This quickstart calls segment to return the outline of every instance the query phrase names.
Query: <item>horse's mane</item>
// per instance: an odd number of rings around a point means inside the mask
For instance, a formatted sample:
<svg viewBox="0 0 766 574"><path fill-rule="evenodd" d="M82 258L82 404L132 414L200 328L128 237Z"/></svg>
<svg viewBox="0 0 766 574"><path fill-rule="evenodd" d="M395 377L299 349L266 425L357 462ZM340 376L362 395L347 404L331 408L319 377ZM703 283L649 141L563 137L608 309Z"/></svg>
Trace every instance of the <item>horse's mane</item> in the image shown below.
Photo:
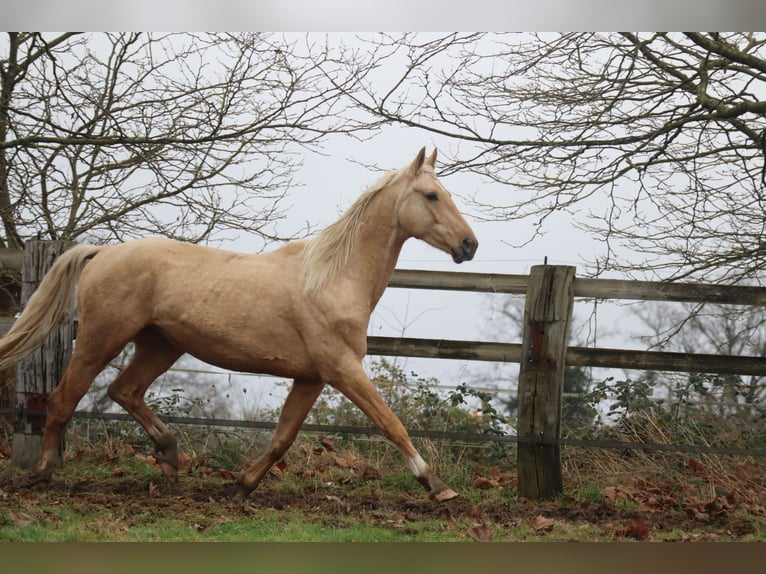
<svg viewBox="0 0 766 574"><path fill-rule="evenodd" d="M362 194L341 217L313 238L308 240L304 252L303 271L304 293L308 294L321 288L340 273L345 266L349 258L353 247L355 232L363 213L374 197L383 189L391 183L402 170L398 170L387 173L365 190Z"/></svg>

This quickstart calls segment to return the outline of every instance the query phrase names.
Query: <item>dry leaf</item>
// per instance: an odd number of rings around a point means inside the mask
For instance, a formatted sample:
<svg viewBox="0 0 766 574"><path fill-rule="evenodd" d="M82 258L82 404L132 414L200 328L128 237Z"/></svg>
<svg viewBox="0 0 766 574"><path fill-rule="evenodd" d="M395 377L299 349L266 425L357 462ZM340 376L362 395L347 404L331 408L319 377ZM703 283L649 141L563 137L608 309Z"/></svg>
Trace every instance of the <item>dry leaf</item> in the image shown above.
<svg viewBox="0 0 766 574"><path fill-rule="evenodd" d="M684 466L685 470L695 474L702 474L705 469L704 465L701 462L694 458L689 458L684 461Z"/></svg>
<svg viewBox="0 0 766 574"><path fill-rule="evenodd" d="M492 537L492 533L486 524L476 524L468 529L467 534L476 540L481 541L491 541Z"/></svg>
<svg viewBox="0 0 766 574"><path fill-rule="evenodd" d="M363 466L363 459L359 458L350 450L347 450L339 455L333 457L333 461L336 466L343 468L352 468L357 469L361 466Z"/></svg>
<svg viewBox="0 0 766 574"><path fill-rule="evenodd" d="M237 478L237 476L232 472L228 470L220 468L222 469L216 469L216 474L222 478L229 480L233 480Z"/></svg>
<svg viewBox="0 0 766 574"><path fill-rule="evenodd" d="M284 459L280 459L274 466L283 474L287 471L288 467L288 466Z"/></svg>
<svg viewBox="0 0 766 574"><path fill-rule="evenodd" d="M149 485L148 489L148 493L150 498L156 498L160 496L160 490L158 486L158 485L153 482L150 482Z"/></svg>
<svg viewBox="0 0 766 574"><path fill-rule="evenodd" d="M325 495L326 500L333 502L337 511L339 511L347 513L351 511L351 504L348 502L342 500L338 497L333 495Z"/></svg>
<svg viewBox="0 0 766 574"><path fill-rule="evenodd" d="M539 515L536 517L527 521L533 529L537 532L551 532L553 529L555 523L553 519Z"/></svg>
<svg viewBox="0 0 766 574"><path fill-rule="evenodd" d="M614 504L618 498L623 498L623 499L636 502L636 493L635 489L623 486L610 486L602 489L602 492L607 500L611 503Z"/></svg>
<svg viewBox="0 0 766 574"><path fill-rule="evenodd" d="M479 476L475 478L473 484L474 488L482 490L487 490L493 488L497 488L498 484L496 480L492 480Z"/></svg>
<svg viewBox="0 0 766 574"><path fill-rule="evenodd" d="M156 458L152 455L143 455L138 452L135 456L136 460L151 466L156 466L157 462Z"/></svg>
<svg viewBox="0 0 766 574"><path fill-rule="evenodd" d="M179 452L178 455L179 470L187 470L191 467L192 459L187 454L183 452Z"/></svg>
<svg viewBox="0 0 766 574"><path fill-rule="evenodd" d="M477 520L484 514L484 509L477 505L473 505L470 509L464 512L463 515L467 516L476 520Z"/></svg>
<svg viewBox="0 0 766 574"><path fill-rule="evenodd" d="M321 434L320 439L320 443L324 449L331 452L335 452L336 448L332 441L326 436Z"/></svg>
<svg viewBox="0 0 766 574"><path fill-rule="evenodd" d="M616 534L623 537L636 539L637 540L648 540L649 536L649 529L646 523L641 518L637 518L634 520L624 525L622 529L617 530Z"/></svg>

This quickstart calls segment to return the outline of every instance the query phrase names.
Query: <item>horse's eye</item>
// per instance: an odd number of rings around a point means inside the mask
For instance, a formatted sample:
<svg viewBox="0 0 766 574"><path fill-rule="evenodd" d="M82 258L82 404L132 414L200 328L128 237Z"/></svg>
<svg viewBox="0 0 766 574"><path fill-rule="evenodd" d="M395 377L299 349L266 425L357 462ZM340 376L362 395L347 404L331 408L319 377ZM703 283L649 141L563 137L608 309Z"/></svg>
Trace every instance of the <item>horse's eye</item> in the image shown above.
<svg viewBox="0 0 766 574"><path fill-rule="evenodd" d="M427 200L433 202L438 201L438 195L434 192L430 192L426 194L426 196Z"/></svg>

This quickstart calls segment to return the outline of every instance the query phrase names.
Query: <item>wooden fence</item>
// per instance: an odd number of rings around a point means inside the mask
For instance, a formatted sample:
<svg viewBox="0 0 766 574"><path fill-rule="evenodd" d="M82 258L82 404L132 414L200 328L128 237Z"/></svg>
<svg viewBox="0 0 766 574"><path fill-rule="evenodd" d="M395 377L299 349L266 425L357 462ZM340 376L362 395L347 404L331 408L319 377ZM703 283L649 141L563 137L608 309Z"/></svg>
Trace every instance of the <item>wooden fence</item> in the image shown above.
<svg viewBox="0 0 766 574"><path fill-rule="evenodd" d="M762 357L659 352L615 349L569 347L568 342L574 299L581 298L692 302L762 306L766 305L766 288L756 287L629 281L575 278L575 267L542 265L533 267L529 275L512 275L396 270L390 283L390 287L439 289L525 295L522 343L508 343L368 337L368 354L520 363L517 431L519 440L517 452L519 495L529 498L547 498L562 492L560 445L560 420L565 366L586 366L628 369L756 375L766 375L766 358Z"/></svg>
<svg viewBox="0 0 766 574"><path fill-rule="evenodd" d="M573 347L567 346L574 298L652 300L766 306L766 288L577 278L574 267L542 265L531 268L530 275L517 275L407 270L395 270L389 287L526 295L522 343L510 343L379 337L368 337L368 354L373 355L401 356L519 363L518 456L519 493L528 498L546 498L562 492L560 449L560 416L565 366L588 366L626 369L759 375L766 375L766 358ZM44 404L41 389L51 390L57 382L56 369L48 369L50 381L21 383L29 378L20 377L17 403L21 411L35 412L30 397L39 405ZM41 433L39 421L31 416L18 427L27 435ZM30 452L34 449L26 436L22 442ZM24 452L23 459L34 458L34 453ZM61 335L52 344L60 349ZM35 256L37 261L48 261L52 259Z"/></svg>

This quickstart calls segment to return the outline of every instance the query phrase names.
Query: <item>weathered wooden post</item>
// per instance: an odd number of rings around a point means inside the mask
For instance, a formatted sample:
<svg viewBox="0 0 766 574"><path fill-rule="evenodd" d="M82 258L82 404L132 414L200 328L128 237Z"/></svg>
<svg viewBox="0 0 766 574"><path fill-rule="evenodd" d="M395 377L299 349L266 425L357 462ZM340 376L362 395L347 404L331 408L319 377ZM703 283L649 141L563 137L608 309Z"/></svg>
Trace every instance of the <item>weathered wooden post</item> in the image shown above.
<svg viewBox="0 0 766 574"><path fill-rule="evenodd" d="M69 361L72 352L75 333L74 321L75 307L73 298L68 312L62 322L54 328L47 340L41 347L19 361L17 368L16 395L19 411L14 430L11 461L13 465L26 469L33 468L39 454L45 421L45 413L47 396L57 385ZM58 256L72 246L75 242L65 241L28 241L25 246L22 273L21 300L22 307L28 300Z"/></svg>
<svg viewBox="0 0 766 574"><path fill-rule="evenodd" d="M560 419L566 355L574 300L575 267L541 265L531 269L525 304L523 337L519 381L519 400L517 429L520 440L517 453L519 495L531 499L549 498L561 493L563 489L559 444L545 444L545 439L560 439Z"/></svg>
<svg viewBox="0 0 766 574"><path fill-rule="evenodd" d="M13 324L15 314L19 311L20 303L21 270L23 259L23 250L4 248L0 248L0 337L4 336ZM14 415L9 412L15 406L16 380L16 367L12 365L0 371L0 412L0 424L6 424L11 428L15 419Z"/></svg>

